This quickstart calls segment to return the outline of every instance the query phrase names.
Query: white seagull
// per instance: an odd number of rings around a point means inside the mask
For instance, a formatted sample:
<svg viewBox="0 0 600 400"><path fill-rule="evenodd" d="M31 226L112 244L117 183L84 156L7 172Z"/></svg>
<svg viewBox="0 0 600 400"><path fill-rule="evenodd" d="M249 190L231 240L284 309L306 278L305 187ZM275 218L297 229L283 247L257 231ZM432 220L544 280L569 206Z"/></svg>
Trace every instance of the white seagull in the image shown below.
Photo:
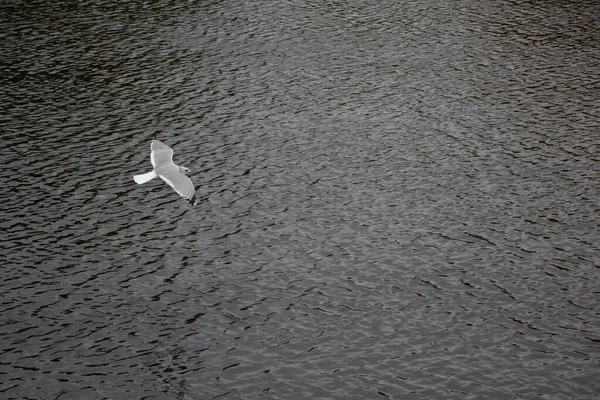
<svg viewBox="0 0 600 400"><path fill-rule="evenodd" d="M174 164L172 159L173 155L173 150L167 145L155 138L151 143L151 162L154 168L153 170L147 173L136 175L133 178L136 183L141 184L145 183L157 177L159 177L168 184L181 196L195 206L196 199L195 192L195 188L190 178L184 174L192 172L188 168Z"/></svg>

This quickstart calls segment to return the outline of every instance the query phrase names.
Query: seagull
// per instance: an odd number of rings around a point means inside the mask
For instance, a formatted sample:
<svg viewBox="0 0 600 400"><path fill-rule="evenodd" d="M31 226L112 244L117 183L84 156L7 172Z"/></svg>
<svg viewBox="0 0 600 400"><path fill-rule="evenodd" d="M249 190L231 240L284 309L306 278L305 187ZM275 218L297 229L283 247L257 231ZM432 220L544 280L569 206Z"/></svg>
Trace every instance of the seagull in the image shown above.
<svg viewBox="0 0 600 400"><path fill-rule="evenodd" d="M196 200L194 183L184 174L192 172L188 168L174 164L172 159L173 155L173 150L167 145L155 138L151 143L151 151L150 158L154 169L150 172L133 176L134 181L139 184L145 183L157 177L159 177L168 184L181 196L193 205L195 205Z"/></svg>

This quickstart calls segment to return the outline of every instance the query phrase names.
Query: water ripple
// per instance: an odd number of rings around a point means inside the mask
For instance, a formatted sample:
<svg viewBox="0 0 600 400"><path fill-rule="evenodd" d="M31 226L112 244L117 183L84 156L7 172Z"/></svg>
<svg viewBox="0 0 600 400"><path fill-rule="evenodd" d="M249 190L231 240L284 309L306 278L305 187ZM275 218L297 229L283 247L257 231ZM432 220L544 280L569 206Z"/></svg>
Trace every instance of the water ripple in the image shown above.
<svg viewBox="0 0 600 400"><path fill-rule="evenodd" d="M2 259L0 392L3 398L374 398L527 398L542 395L557 399L597 397L599 324L597 316L598 240L598 64L597 5L589 0L565 7L559 3L431 3L332 1L271 3L142 1L77 3L34 1L0 3L2 65L0 104L0 125L3 132ZM136 186L131 175L149 169L148 146L155 134L175 149L175 161L192 168L199 204L192 208L158 180Z"/></svg>

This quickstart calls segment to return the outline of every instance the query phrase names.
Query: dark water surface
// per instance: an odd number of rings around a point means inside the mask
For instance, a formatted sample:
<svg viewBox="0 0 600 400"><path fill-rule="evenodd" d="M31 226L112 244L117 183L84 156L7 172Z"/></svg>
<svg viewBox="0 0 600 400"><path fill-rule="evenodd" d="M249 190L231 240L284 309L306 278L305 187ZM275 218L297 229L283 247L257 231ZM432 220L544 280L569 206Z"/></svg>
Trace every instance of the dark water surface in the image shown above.
<svg viewBox="0 0 600 400"><path fill-rule="evenodd" d="M5 1L0 2L0 128L2 132L2 226L0 356L0 398L5 399L529 399L592 399L600 397L600 66L600 7L597 1L352 0L342 1ZM131 175L149 171L149 144L155 134L175 149L175 161L192 169L200 203L193 208L158 179L138 187Z"/></svg>

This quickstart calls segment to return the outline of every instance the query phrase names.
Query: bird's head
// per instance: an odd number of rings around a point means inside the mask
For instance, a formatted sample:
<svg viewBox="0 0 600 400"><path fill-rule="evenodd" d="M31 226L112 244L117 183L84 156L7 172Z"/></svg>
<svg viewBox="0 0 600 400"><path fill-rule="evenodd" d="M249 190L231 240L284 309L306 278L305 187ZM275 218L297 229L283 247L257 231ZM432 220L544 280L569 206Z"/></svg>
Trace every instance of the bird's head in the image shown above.
<svg viewBox="0 0 600 400"><path fill-rule="evenodd" d="M183 174L187 174L186 175L191 173L191 170L186 167L182 166L179 166L179 168L180 172L185 173Z"/></svg>

